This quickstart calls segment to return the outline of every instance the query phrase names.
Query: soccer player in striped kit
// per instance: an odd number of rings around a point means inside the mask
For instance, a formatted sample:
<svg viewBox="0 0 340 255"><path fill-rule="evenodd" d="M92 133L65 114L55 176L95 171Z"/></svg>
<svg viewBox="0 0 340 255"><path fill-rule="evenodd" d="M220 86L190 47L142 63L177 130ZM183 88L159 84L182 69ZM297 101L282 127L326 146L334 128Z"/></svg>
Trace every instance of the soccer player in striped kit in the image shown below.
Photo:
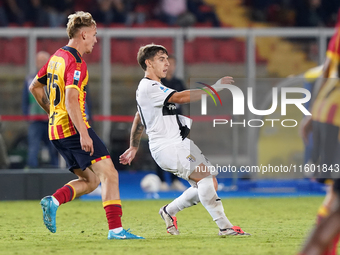
<svg viewBox="0 0 340 255"><path fill-rule="evenodd" d="M77 12L68 17L67 31L69 39L68 44L55 52L39 72L30 85L30 90L39 104L49 114L49 137L55 147L64 158L71 172L77 175L78 179L72 180L53 194L42 199L41 204L43 212L43 219L46 226L52 233L56 233L56 212L59 206L85 194L92 192L101 182L102 186L102 200L109 226L108 239L144 239L123 229L121 221L122 211L119 190L118 173L113 164L106 147L90 126L86 119L85 108L86 91L88 80L87 66L82 57L83 54L91 53L96 41L96 24L90 13ZM44 88L47 84L49 98L45 95Z"/></svg>
<svg viewBox="0 0 340 255"><path fill-rule="evenodd" d="M303 248L300 254L307 255L321 254L322 255L336 255L340 234L339 224L340 220L340 175L337 169L340 164L340 89L340 9L338 12L338 19L334 35L329 42L322 74L323 81L314 101L312 111L312 117L304 121L302 128L302 134L305 140L309 132L313 131L313 163L322 166L326 166L326 171L320 171L323 173L317 179L328 184L327 194L323 202L318 211L317 218L317 224Z"/></svg>

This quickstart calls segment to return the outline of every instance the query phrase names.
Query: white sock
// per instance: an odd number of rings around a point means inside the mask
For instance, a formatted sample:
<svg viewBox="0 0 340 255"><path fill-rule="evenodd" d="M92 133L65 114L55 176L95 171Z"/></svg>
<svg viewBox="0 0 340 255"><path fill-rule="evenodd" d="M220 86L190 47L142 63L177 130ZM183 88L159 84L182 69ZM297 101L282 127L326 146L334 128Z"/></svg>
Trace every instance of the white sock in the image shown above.
<svg viewBox="0 0 340 255"><path fill-rule="evenodd" d="M53 196L50 197L52 197L52 201L58 206L60 205L59 201Z"/></svg>
<svg viewBox="0 0 340 255"><path fill-rule="evenodd" d="M221 201L219 197L218 197L214 187L213 178L210 176L201 180L197 183L198 189L198 195L200 200L202 204L206 209L209 213L220 229L230 228L233 227L233 226L225 215L223 206Z"/></svg>
<svg viewBox="0 0 340 255"><path fill-rule="evenodd" d="M190 187L182 193L182 195L177 198L170 203L166 208L166 210L171 216L175 216L178 212L184 209L192 206L198 204L196 203L200 202L198 195L198 192L197 188Z"/></svg>
<svg viewBox="0 0 340 255"><path fill-rule="evenodd" d="M117 227L119 228L111 229L109 230L112 231L116 234L120 233L123 229L122 227Z"/></svg>

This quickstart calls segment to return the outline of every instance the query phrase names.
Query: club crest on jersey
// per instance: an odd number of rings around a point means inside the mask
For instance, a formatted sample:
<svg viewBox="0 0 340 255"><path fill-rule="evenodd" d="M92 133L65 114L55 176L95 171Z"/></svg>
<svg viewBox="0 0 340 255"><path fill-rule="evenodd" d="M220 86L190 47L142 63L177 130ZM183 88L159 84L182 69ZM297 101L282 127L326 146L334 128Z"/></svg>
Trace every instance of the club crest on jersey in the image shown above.
<svg viewBox="0 0 340 255"><path fill-rule="evenodd" d="M75 80L79 81L81 73L79 70L75 70L74 75L74 80Z"/></svg>
<svg viewBox="0 0 340 255"><path fill-rule="evenodd" d="M170 89L167 88L162 86L158 87L165 93L166 92Z"/></svg>
<svg viewBox="0 0 340 255"><path fill-rule="evenodd" d="M189 154L186 158L189 162L195 162L196 160L196 159L193 155Z"/></svg>

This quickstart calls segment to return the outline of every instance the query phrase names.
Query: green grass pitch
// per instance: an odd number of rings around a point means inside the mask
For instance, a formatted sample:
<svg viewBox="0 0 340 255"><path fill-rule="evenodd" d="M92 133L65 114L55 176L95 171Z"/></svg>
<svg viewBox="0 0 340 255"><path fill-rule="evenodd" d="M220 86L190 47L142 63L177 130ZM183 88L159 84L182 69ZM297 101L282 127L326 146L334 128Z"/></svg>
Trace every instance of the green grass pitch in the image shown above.
<svg viewBox="0 0 340 255"><path fill-rule="evenodd" d="M226 214L232 223L241 227L247 232L252 233L251 237L241 237L233 236L222 238L217 235L218 231L217 227L200 203L177 214L180 236L172 236L166 233L164 223L158 214L159 207L171 201L161 200L122 201L123 209L123 226L131 229L133 233L144 236L146 240L107 240L107 225L104 211L100 201L86 201L76 200L61 206L58 210L57 217L57 231L54 235L48 231L43 224L39 201L26 201L0 202L0 254L32 254L36 255L61 254L65 255L110 254L124 255L135 254L191 254L238 254L264 255L269 254L296 254L315 221L316 212L322 201L323 197L302 197L298 198L242 198L222 199Z"/></svg>

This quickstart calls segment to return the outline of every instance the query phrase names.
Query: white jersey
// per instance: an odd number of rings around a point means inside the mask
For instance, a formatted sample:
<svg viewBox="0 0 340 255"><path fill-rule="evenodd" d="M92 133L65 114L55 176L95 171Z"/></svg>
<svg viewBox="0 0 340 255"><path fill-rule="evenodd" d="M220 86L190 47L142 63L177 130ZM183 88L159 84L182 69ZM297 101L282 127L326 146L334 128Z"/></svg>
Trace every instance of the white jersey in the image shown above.
<svg viewBox="0 0 340 255"><path fill-rule="evenodd" d="M187 135L189 130L186 126L182 126L176 113L176 108L175 104L167 102L169 99L176 91L165 86L159 82L144 77L140 82L136 92L137 108L149 139L149 147L151 152L154 153L163 149L170 145L181 143L182 139Z"/></svg>

